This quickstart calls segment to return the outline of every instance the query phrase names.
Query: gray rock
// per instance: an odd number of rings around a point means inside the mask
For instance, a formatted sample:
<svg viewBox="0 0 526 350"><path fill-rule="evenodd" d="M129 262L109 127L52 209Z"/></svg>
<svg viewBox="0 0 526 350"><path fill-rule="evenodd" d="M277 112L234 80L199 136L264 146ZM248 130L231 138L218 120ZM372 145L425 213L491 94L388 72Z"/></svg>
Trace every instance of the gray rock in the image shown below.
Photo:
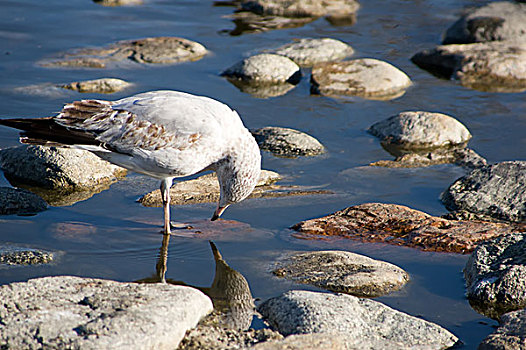
<svg viewBox="0 0 526 350"><path fill-rule="evenodd" d="M346 293L362 297L375 297L387 294L393 291L398 290L408 282L409 276L404 270L392 264L372 259L365 256L345 251L318 251L314 252L298 253L285 256L277 262L276 268L272 271L274 275L292 280L299 283L309 284L332 291Z"/></svg>
<svg viewBox="0 0 526 350"><path fill-rule="evenodd" d="M11 265L30 265L47 264L53 261L55 257L55 253L43 250L26 247L22 247L14 245L8 244L0 244L0 264Z"/></svg>
<svg viewBox="0 0 526 350"><path fill-rule="evenodd" d="M229 31L229 34L234 36L246 33L261 32L272 30L300 27L315 20L317 18L309 17L293 18L268 15L260 15L247 11L236 11L236 12L226 17L230 17L236 26L234 29Z"/></svg>
<svg viewBox="0 0 526 350"><path fill-rule="evenodd" d="M437 325L392 309L381 303L368 299L363 299L343 294L332 294L303 291L290 291L279 296L266 301L258 309L265 318L284 335L311 333L335 333L344 337L346 345L350 348L357 347L361 349L408 349L412 348L433 349L444 349L453 345L458 340L453 334Z"/></svg>
<svg viewBox="0 0 526 350"><path fill-rule="evenodd" d="M521 222L526 220L526 161L508 161L486 166L475 169L468 174L458 179L445 191L441 194L441 199L448 210L455 211L466 211L491 217L495 219L516 222Z"/></svg>
<svg viewBox="0 0 526 350"><path fill-rule="evenodd" d="M112 182L125 174L126 170L101 159L90 152L81 150L51 147L35 146L18 146L0 150L0 165L7 178L20 182L51 189L69 190L74 191L89 189L95 186Z"/></svg>
<svg viewBox="0 0 526 350"><path fill-rule="evenodd" d="M526 346L526 310L521 310L519 311L511 312L501 316L499 328L495 332L491 334L482 341L477 350L503 350L524 349Z"/></svg>
<svg viewBox="0 0 526 350"><path fill-rule="evenodd" d="M243 0L241 3L242 9L250 11L262 15L271 15L289 17L319 17L323 16L338 17L345 17L353 14L359 9L359 3L354 0L315 0L311 1L293 0Z"/></svg>
<svg viewBox="0 0 526 350"><path fill-rule="evenodd" d="M256 98L261 98L265 99L267 98L280 96L285 94L289 91L296 87L296 85L289 83L270 84L268 83L257 83L249 81L245 81L235 78L228 78L228 81L238 88L241 91L249 94Z"/></svg>
<svg viewBox="0 0 526 350"><path fill-rule="evenodd" d="M522 38L526 38L526 4L506 1L492 2L476 9L471 9L450 27L446 32L443 40L443 44L458 44L491 41L497 41Z"/></svg>
<svg viewBox="0 0 526 350"><path fill-rule="evenodd" d="M189 61L195 61L200 59L207 54L206 48L202 45L196 42L182 38L174 37L153 37L141 39L121 41L103 47L74 50L69 51L57 58L48 59L40 62L40 65L47 67L76 67L99 68L106 68L112 63L116 65L131 61L143 64L170 64Z"/></svg>
<svg viewBox="0 0 526 350"><path fill-rule="evenodd" d="M316 94L329 95L353 95L369 99L388 100L398 97L404 94L406 89L411 85L411 81L406 74L388 63L374 59L366 58L364 59L357 59L343 62L323 63L314 65L312 69L311 84L311 92Z"/></svg>
<svg viewBox="0 0 526 350"><path fill-rule="evenodd" d="M35 194L26 190L7 187L0 187L0 215L4 215L21 214L25 215L38 213L47 209L47 204L42 198Z"/></svg>
<svg viewBox="0 0 526 350"><path fill-rule="evenodd" d="M325 152L325 147L315 138L305 133L293 129L278 127L266 127L250 131L259 145L260 149L269 151L276 155L288 157L307 156L312 156L321 154Z"/></svg>
<svg viewBox="0 0 526 350"><path fill-rule="evenodd" d="M0 320L0 348L35 349L128 349L132 348L149 349L172 349L178 346L186 331L196 325L200 319L212 310L212 303L209 298L194 288L164 284L150 284L124 283L106 280L65 276L34 279L24 282L0 286Z"/></svg>
<svg viewBox="0 0 526 350"><path fill-rule="evenodd" d="M511 233L480 244L471 255L464 269L464 274L466 281L468 298L475 309L492 318L497 318L502 314L509 311L524 308L526 304L526 233Z"/></svg>
<svg viewBox="0 0 526 350"><path fill-rule="evenodd" d="M339 61L353 54L354 50L350 46L343 42L335 39L327 38L315 39L305 38L303 39L297 39L292 43L284 45L273 51L275 53L289 58L299 65L307 67L318 63L332 61Z"/></svg>
<svg viewBox="0 0 526 350"><path fill-rule="evenodd" d="M81 93L113 93L121 91L133 85L123 80L114 78L102 78L100 79L90 80L74 82L69 83L60 85L61 88L77 91Z"/></svg>
<svg viewBox="0 0 526 350"><path fill-rule="evenodd" d="M391 143L404 146L407 148L427 148L442 147L463 144L467 143L472 136L465 126L457 120L445 114L419 111L413 112L403 112L376 123L371 126L368 131L379 138L386 143Z"/></svg>
<svg viewBox="0 0 526 350"><path fill-rule="evenodd" d="M493 42L451 45L442 45L430 50L424 50L414 55L411 59L416 65L441 77L458 79L463 86L483 91L498 92L518 92L526 90L526 69L523 63L526 59L526 41L497 41Z"/></svg>
<svg viewBox="0 0 526 350"><path fill-rule="evenodd" d="M317 333L315 334L294 334L289 336L282 340L272 340L259 343L248 349L251 350L317 350L321 349L328 350L352 350L345 346L345 340L343 336L335 334L325 334Z"/></svg>
<svg viewBox="0 0 526 350"><path fill-rule="evenodd" d="M222 72L221 75L227 77L253 83L275 84L286 83L297 84L301 78L301 74L300 67L290 59L281 55L271 54L259 54L245 59L239 62Z"/></svg>

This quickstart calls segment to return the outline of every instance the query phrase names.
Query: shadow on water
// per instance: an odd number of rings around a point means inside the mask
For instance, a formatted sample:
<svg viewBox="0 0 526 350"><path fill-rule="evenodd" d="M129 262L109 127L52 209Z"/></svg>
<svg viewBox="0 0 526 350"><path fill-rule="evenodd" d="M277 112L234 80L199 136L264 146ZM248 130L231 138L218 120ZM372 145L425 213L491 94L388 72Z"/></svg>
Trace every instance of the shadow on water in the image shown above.
<svg viewBox="0 0 526 350"><path fill-rule="evenodd" d="M213 281L210 287L201 287L189 285L184 282L166 278L170 235L163 235L162 243L156 265L156 272L153 276L136 281L142 283L167 283L177 285L182 285L197 288L207 295L212 299L217 322L226 327L237 329L247 329L251 326L254 314L255 306L248 282L242 274L230 267L224 259L214 243L209 241L214 258L215 264L215 273Z"/></svg>

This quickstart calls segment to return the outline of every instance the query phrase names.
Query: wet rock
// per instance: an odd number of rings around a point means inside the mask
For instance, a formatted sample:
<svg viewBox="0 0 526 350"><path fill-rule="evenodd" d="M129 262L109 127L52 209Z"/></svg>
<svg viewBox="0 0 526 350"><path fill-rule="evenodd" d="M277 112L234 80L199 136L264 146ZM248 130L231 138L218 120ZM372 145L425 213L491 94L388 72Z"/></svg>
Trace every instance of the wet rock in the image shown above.
<svg viewBox="0 0 526 350"><path fill-rule="evenodd" d="M312 1L292 0L244 0L240 2L243 9L262 15L271 15L287 17L320 17L324 16L337 17L345 17L354 14L359 8L359 3L354 0L318 0Z"/></svg>
<svg viewBox="0 0 526 350"><path fill-rule="evenodd" d="M62 148L37 146L18 146L0 150L0 166L9 180L13 180L50 189L67 190L73 191L87 189L112 182L125 174L126 170L102 160L88 151Z"/></svg>
<svg viewBox="0 0 526 350"><path fill-rule="evenodd" d="M515 222L522 222L526 221L526 161L508 161L490 165L475 169L468 174L458 179L443 192L441 196L442 201L448 210L455 211L466 211L477 214L481 214L499 220L503 220Z"/></svg>
<svg viewBox="0 0 526 350"><path fill-rule="evenodd" d="M317 350L321 349L330 350L353 350L347 348L345 345L345 340L343 336L335 334L325 334L318 333L314 334L295 334L287 336L284 340L273 340L259 343L250 348L250 350Z"/></svg>
<svg viewBox="0 0 526 350"><path fill-rule="evenodd" d="M420 150L416 153L407 153L406 149L400 148L382 144L383 148L396 157L394 160L381 160L368 164L374 166L379 166L391 168L407 168L424 167L441 164L455 164L471 170L477 168L487 165L486 159L481 156L471 149L467 148L446 148L430 150L431 151Z"/></svg>
<svg viewBox="0 0 526 350"><path fill-rule="evenodd" d="M88 349L175 348L183 337L186 330L195 326L201 318L212 311L212 303L209 298L199 291L193 288L163 284L148 284L124 283L106 280L65 276L34 279L24 282L0 286L0 298L3 302L0 306L0 344L6 348L84 348Z"/></svg>
<svg viewBox="0 0 526 350"><path fill-rule="evenodd" d="M311 238L333 236L343 237L368 242L377 242L414 247L427 251L437 251L461 253L470 253L481 242L496 237L519 231L526 231L526 225L499 223L483 221L473 221L451 220L432 216L420 211L396 204L368 203L346 208L324 217L303 221L291 227L300 233L294 235L301 238Z"/></svg>
<svg viewBox="0 0 526 350"><path fill-rule="evenodd" d="M411 81L407 75L395 67L385 62L374 59L365 58L367 59L357 59L343 62L323 63L314 65L312 69L311 84L311 92L316 94L329 95L353 95L370 99L387 100L396 98L404 94L406 89L411 85Z"/></svg>
<svg viewBox="0 0 526 350"><path fill-rule="evenodd" d="M279 55L285 56L289 58L299 65L307 67L318 63L332 61L339 61L353 54L354 50L348 45L341 41L335 39L327 38L315 39L307 38L305 39L296 39L293 43L287 44L276 49L274 52Z"/></svg>
<svg viewBox="0 0 526 350"><path fill-rule="evenodd" d="M177 183L170 189L171 205L178 205L202 203L211 203L216 202L219 198L219 185L215 174L212 173L204 175L192 180L184 181ZM255 189L248 198L277 197L299 195L326 194L331 192L320 190L305 190L298 187L290 186L281 186L272 184L280 178L279 174L270 171L262 170L260 180ZM159 189L145 195L138 200L142 205L152 207L162 207L161 195Z"/></svg>
<svg viewBox="0 0 526 350"><path fill-rule="evenodd" d="M266 301L258 309L261 313L271 324L284 335L317 333L335 333L345 339L345 344L348 348L373 349L408 349L415 348L438 349L445 349L455 344L457 339L454 335L437 325L392 309L381 303L368 299L363 299L343 294L337 294L319 293L307 291L290 291Z"/></svg>
<svg viewBox="0 0 526 350"><path fill-rule="evenodd" d="M141 5L143 4L143 0L93 0L94 2L103 6L107 6L111 7L118 6L130 6Z"/></svg>
<svg viewBox="0 0 526 350"><path fill-rule="evenodd" d="M113 93L121 91L133 85L121 79L109 78L101 78L101 79L73 82L66 84L61 85L62 88L76 91L82 93Z"/></svg>
<svg viewBox="0 0 526 350"><path fill-rule="evenodd" d="M467 143L472 136L465 126L457 120L445 114L420 111L415 112L403 112L372 125L368 130L370 133L379 138L384 142L390 144L402 145L408 148L432 148L463 144Z"/></svg>
<svg viewBox="0 0 526 350"><path fill-rule="evenodd" d="M526 347L526 332L524 331L526 328L526 310L521 310L519 311L511 312L501 316L499 327L496 331L485 338L479 346L477 350L503 350L522 349Z"/></svg>
<svg viewBox="0 0 526 350"><path fill-rule="evenodd" d="M24 189L18 189L7 187L0 187L0 215L11 215L15 214L22 215L35 214L47 209L47 205L45 201L37 195Z"/></svg>
<svg viewBox="0 0 526 350"><path fill-rule="evenodd" d="M301 72L299 66L287 57L273 54L259 54L245 59L237 63L220 74L223 76L248 82L273 84L288 83L294 84L298 83L301 78Z"/></svg>
<svg viewBox="0 0 526 350"><path fill-rule="evenodd" d="M227 31L229 34L235 36L246 33L263 32L270 30L293 28L300 27L315 20L315 18L308 17L300 18L289 18L277 16L262 16L246 11L240 11L226 17L231 18L235 25L235 29Z"/></svg>
<svg viewBox="0 0 526 350"><path fill-rule="evenodd" d="M91 48L69 51L58 58L50 59L40 62L43 67L75 67L98 68L106 68L112 63L116 65L131 61L143 64L170 64L189 61L195 61L201 59L207 52L206 48L202 45L193 41L176 37L153 37L148 38L116 42L107 46L98 48Z"/></svg>
<svg viewBox="0 0 526 350"><path fill-rule="evenodd" d="M442 45L430 50L424 50L414 55L411 59L418 66L440 77L458 79L463 86L477 90L495 92L518 92L526 90L526 68L523 63L526 59L526 41L500 41L483 43Z"/></svg>
<svg viewBox="0 0 526 350"><path fill-rule="evenodd" d="M526 307L526 233L511 233L509 234L481 244L476 248L466 264L464 271L467 289L467 295L471 305L478 311L492 318L498 318L501 314Z"/></svg>
<svg viewBox="0 0 526 350"><path fill-rule="evenodd" d="M296 87L296 85L288 83L273 84L248 82L239 79L233 78L228 78L229 82L235 86L241 91L249 94L256 98L261 98L265 99L267 98L280 96L285 94L289 91Z"/></svg>
<svg viewBox="0 0 526 350"><path fill-rule="evenodd" d="M319 251L315 252L298 253L286 256L278 261L277 266L272 272L275 276L289 279L299 283L309 284L335 292L341 292L363 297L377 297L399 289L408 282L409 276L404 270L392 264L376 260L354 253L343 251Z"/></svg>
<svg viewBox="0 0 526 350"><path fill-rule="evenodd" d="M309 156L319 155L325 152L325 147L315 138L305 133L293 129L278 127L266 127L254 130L250 130L258 144L260 149L272 152L273 154L286 157Z"/></svg>
<svg viewBox="0 0 526 350"><path fill-rule="evenodd" d="M17 245L0 244L0 264L11 265L33 265L46 264L50 263L54 260L55 256L53 252L37 249L25 247L15 246Z"/></svg>
<svg viewBox="0 0 526 350"><path fill-rule="evenodd" d="M451 26L446 32L443 40L443 44L459 44L492 41L499 41L526 37L526 4L504 1L498 1L489 3L482 7L470 10Z"/></svg>

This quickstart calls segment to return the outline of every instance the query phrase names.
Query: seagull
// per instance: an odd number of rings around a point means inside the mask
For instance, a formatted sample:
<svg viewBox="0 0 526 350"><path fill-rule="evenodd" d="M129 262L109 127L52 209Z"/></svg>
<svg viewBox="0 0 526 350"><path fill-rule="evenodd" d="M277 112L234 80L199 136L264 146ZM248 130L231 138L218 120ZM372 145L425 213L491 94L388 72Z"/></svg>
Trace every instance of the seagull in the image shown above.
<svg viewBox="0 0 526 350"><path fill-rule="evenodd" d="M88 99L66 104L58 115L52 117L0 119L0 124L22 130L20 140L24 144L70 147L87 150L107 161L135 172L159 179L164 213L164 234L171 234L170 209L170 189L174 178L190 176L205 171L215 171L220 185L220 197L211 221L218 219L229 205L242 201L252 192L259 178L261 167L261 157L258 145L236 112L225 104L210 98L176 91L163 90L142 93L115 101Z"/></svg>

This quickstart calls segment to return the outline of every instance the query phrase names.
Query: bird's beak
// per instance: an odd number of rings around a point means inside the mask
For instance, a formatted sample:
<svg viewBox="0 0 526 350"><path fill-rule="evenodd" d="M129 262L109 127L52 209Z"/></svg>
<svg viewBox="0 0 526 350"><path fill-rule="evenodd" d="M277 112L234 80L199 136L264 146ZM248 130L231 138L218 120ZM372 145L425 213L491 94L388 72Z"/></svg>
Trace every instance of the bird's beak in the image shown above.
<svg viewBox="0 0 526 350"><path fill-rule="evenodd" d="M228 206L218 206L213 215L211 219L211 221L214 221L218 219L222 214Z"/></svg>

